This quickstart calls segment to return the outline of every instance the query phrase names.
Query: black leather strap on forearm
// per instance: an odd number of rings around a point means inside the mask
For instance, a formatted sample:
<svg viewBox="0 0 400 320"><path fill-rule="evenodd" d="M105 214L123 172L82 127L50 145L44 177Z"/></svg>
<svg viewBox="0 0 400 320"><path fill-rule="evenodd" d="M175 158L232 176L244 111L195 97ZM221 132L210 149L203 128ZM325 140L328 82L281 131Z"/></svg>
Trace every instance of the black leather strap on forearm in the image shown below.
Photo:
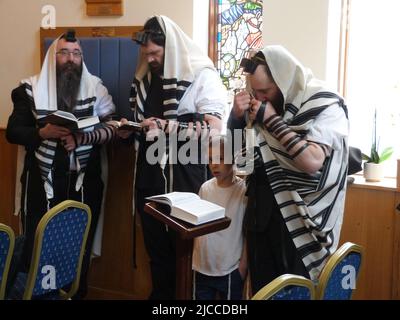
<svg viewBox="0 0 400 320"><path fill-rule="evenodd" d="M266 107L266 103L262 103L258 110L256 117L256 121L261 124L263 123L263 120L265 112Z"/></svg>
<svg viewBox="0 0 400 320"><path fill-rule="evenodd" d="M204 114L196 113L194 113L193 116L193 120L194 124L196 122L198 122L202 123L204 120Z"/></svg>

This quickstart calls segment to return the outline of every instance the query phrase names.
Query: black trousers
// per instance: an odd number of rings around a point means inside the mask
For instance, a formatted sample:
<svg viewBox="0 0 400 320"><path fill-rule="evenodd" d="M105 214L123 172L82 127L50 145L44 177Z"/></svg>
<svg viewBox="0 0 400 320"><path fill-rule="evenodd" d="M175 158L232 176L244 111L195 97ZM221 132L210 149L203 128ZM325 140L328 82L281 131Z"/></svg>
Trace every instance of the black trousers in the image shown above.
<svg viewBox="0 0 400 320"><path fill-rule="evenodd" d="M22 217L25 239L21 261L21 265L18 269L25 272L29 270L33 250L35 231L40 220L47 211L47 202L41 177L38 168L33 168L26 179L27 187L26 198L27 196L27 212ZM92 214L92 218L81 269L80 284L77 292L74 297L76 299L81 299L86 296L88 288L88 274L90 265L91 253L95 232L100 212L104 185L99 174L97 175L90 175L86 174L83 183L83 202L89 206ZM75 192L76 174L68 172L57 172L53 178L54 197L50 202L50 208L65 200L74 200L82 202L82 191Z"/></svg>
<svg viewBox="0 0 400 320"><path fill-rule="evenodd" d="M149 297L150 300L168 300L175 299L176 275L176 232L166 228L165 224L157 220L150 215L144 212L144 206L146 201L145 198L153 195L166 193L163 188L156 189L142 189L136 190L136 204L137 210L140 216L143 231L145 247L150 259L150 263L152 283L152 291Z"/></svg>
<svg viewBox="0 0 400 320"><path fill-rule="evenodd" d="M287 228L270 186L264 169L260 168L253 175L249 177L248 192L248 205L245 216L244 225L247 242L249 271L251 279L252 291L254 294L264 286L279 276L287 273L299 275L309 278L310 277L298 252Z"/></svg>

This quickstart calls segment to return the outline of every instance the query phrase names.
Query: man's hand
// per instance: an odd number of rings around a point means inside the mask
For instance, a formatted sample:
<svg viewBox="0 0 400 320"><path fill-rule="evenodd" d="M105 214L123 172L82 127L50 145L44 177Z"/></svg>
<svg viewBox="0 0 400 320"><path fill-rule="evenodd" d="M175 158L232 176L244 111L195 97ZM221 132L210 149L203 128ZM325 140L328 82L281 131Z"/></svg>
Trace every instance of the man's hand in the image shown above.
<svg viewBox="0 0 400 320"><path fill-rule="evenodd" d="M234 117L237 119L239 119L243 117L246 110L250 108L250 103L252 99L252 96L246 91L242 91L237 94L236 94L234 98L233 109L232 109Z"/></svg>
<svg viewBox="0 0 400 320"><path fill-rule="evenodd" d="M262 103L258 100L254 98L252 98L250 102L249 115L250 120L255 121L256 119L257 114L260 107Z"/></svg>
<svg viewBox="0 0 400 320"><path fill-rule="evenodd" d="M117 133L117 136L123 139L127 139L133 133L131 132L133 131L129 130L118 129L116 133ZM126 118L122 118L120 121L121 125L122 126L126 124L128 124L128 120Z"/></svg>
<svg viewBox="0 0 400 320"><path fill-rule="evenodd" d="M250 103L249 114L249 118L254 121L257 119L257 115L259 110L262 103L254 98L253 98ZM258 118L259 122L263 122L267 119L273 115L277 113L273 105L268 101L267 103L266 101L264 113L261 118Z"/></svg>
<svg viewBox="0 0 400 320"><path fill-rule="evenodd" d="M146 139L150 141L154 140L154 138L159 136L161 132L165 129L167 123L166 120L154 117L149 117L151 118L147 118L141 122L142 127L145 129L146 135Z"/></svg>
<svg viewBox="0 0 400 320"><path fill-rule="evenodd" d="M242 280L245 280L247 275L248 268L247 265L247 260L246 262L242 262L242 260L240 260L238 268L238 270L241 276Z"/></svg>
<svg viewBox="0 0 400 320"><path fill-rule="evenodd" d="M147 131L148 129L148 131L157 129L162 130L165 128L166 124L166 120L154 117L152 117L145 119L141 124Z"/></svg>
<svg viewBox="0 0 400 320"><path fill-rule="evenodd" d="M72 134L70 134L61 138L61 141L65 149L69 152L74 150L77 148L76 139Z"/></svg>
<svg viewBox="0 0 400 320"><path fill-rule="evenodd" d="M207 123L209 124L210 128L210 134L211 136L220 134L220 133L222 129L222 120L215 116L207 114L204 115L204 120L203 125L207 125ZM199 124L201 123L197 122L198 125L201 125Z"/></svg>
<svg viewBox="0 0 400 320"><path fill-rule="evenodd" d="M39 134L42 139L45 140L53 138L54 139L59 139L65 136L70 134L71 132L70 130L64 127L51 124L47 123L44 127L39 130Z"/></svg>
<svg viewBox="0 0 400 320"><path fill-rule="evenodd" d="M246 277L248 269L247 249L247 245L246 240L245 240L243 245L241 257L239 263L238 269L241 276L244 281Z"/></svg>

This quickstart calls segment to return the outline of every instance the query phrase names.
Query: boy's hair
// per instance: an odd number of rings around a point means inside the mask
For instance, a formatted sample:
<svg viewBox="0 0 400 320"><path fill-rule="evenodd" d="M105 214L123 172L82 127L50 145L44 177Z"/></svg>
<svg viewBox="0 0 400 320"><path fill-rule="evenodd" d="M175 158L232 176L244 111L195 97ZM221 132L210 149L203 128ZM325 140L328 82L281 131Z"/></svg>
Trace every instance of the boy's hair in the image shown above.
<svg viewBox="0 0 400 320"><path fill-rule="evenodd" d="M216 136L211 136L209 140L209 150L210 150L214 147L218 146L221 153L221 149L223 150L224 158L224 163L227 164L233 164L232 144L229 138L225 135L214 135Z"/></svg>

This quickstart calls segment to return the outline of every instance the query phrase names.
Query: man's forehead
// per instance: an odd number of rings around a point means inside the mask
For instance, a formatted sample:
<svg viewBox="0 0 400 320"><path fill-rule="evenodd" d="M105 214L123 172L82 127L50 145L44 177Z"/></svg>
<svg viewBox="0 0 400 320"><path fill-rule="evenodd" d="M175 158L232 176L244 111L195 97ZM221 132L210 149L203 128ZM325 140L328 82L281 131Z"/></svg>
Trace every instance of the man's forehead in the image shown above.
<svg viewBox="0 0 400 320"><path fill-rule="evenodd" d="M74 49L81 50L81 48L78 42L68 42L64 39L60 39L57 44L57 51L64 48L71 50L76 50Z"/></svg>
<svg viewBox="0 0 400 320"><path fill-rule="evenodd" d="M268 76L264 68L266 68L264 66L260 65L258 65L253 74L248 75L248 77L251 83L256 83L261 86L263 87L267 87L275 82L273 80L269 77Z"/></svg>
<svg viewBox="0 0 400 320"><path fill-rule="evenodd" d="M145 45L141 45L141 50L146 53L156 53L161 51L165 48L163 47L158 45L149 40Z"/></svg>

